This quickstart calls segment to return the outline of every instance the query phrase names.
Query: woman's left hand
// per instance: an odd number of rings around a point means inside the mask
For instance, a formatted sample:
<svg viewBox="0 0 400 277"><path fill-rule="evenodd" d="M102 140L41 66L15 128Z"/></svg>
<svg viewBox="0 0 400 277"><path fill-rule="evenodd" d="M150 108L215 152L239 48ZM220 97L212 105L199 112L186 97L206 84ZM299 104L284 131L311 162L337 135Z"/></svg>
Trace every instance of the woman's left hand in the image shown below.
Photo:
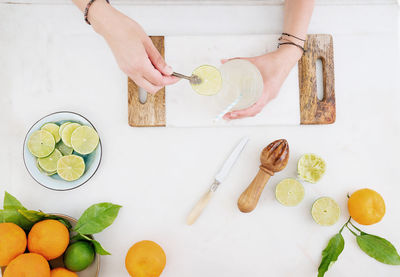
<svg viewBox="0 0 400 277"><path fill-rule="evenodd" d="M268 103L277 96L281 87L294 65L296 65L302 54L302 51L291 45L282 45L279 49L261 56L246 58L238 58L241 59L245 59L257 66L263 78L264 87L262 95L256 103L245 109L229 112L224 115L223 119L229 120L250 117L257 115L264 107ZM225 63L231 59L227 60L223 60L220 62Z"/></svg>

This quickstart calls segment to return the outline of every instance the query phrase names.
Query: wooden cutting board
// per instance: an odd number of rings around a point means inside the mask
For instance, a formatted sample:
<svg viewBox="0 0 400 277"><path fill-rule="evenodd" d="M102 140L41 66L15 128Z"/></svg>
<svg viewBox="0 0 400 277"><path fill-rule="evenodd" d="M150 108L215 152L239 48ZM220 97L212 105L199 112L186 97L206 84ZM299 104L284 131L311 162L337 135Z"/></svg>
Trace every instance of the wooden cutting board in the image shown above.
<svg viewBox="0 0 400 277"><path fill-rule="evenodd" d="M143 104L139 99L139 88L132 80L128 79L128 121L131 127L198 127L221 126L255 126L275 124L281 125L294 124L330 124L335 122L336 111L335 106L334 75L333 46L332 36L325 34L317 34L315 35L308 35L305 47L307 51L298 63L298 68L294 68L285 82L277 99L272 101L257 117L227 122L222 120L218 123L212 122L218 112L211 98L198 95L192 91L188 82L182 81L159 91L155 96L149 94ZM216 64L220 58L227 57L258 55L273 50L276 46L277 35L254 35L253 36L183 37L173 37L153 36L152 40L160 52L173 67L177 71L190 75L190 71L202 64ZM324 95L321 101L317 98L316 62L320 58L322 62Z"/></svg>

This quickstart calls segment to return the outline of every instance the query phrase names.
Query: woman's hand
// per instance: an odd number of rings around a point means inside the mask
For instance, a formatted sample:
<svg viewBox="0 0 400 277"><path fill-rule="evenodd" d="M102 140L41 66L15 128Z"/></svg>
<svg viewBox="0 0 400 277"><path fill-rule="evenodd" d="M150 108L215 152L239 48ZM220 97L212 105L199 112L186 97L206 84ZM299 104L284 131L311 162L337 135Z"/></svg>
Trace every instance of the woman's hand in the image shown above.
<svg viewBox="0 0 400 277"><path fill-rule="evenodd" d="M282 85L293 67L301 57L302 51L296 47L289 45L282 45L279 49L261 56L246 58L239 58L248 60L257 66L263 78L264 87L262 95L256 103L246 109L229 112L224 115L224 119L229 120L255 116L263 109L266 104L277 96ZM229 60L222 60L223 64Z"/></svg>
<svg viewBox="0 0 400 277"><path fill-rule="evenodd" d="M95 31L104 37L112 51L118 64L122 71L128 75L134 82L148 92L154 94L163 87L177 82L179 79L170 75L174 72L171 67L166 64L163 58L155 47L150 39L139 24L104 2L96 1L89 10L89 19Z"/></svg>

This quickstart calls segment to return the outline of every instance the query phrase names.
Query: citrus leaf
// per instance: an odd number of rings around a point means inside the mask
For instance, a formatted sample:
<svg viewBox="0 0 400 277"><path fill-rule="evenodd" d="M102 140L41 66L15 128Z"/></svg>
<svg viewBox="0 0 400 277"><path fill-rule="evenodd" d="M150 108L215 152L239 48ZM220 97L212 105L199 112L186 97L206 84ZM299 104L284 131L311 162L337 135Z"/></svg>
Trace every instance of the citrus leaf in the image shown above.
<svg viewBox="0 0 400 277"><path fill-rule="evenodd" d="M100 243L100 242L97 241L85 235L79 234L78 234L71 238L71 242L72 241L76 242L74 241L85 240L91 242L95 250L95 252L101 255L111 255L111 253L110 253L104 249Z"/></svg>
<svg viewBox="0 0 400 277"><path fill-rule="evenodd" d="M32 228L33 224L32 222L28 220L23 216L16 210L12 209L9 209L5 210L0 210L0 223L3 223L8 222L13 223L17 225L26 231L28 231Z"/></svg>
<svg viewBox="0 0 400 277"><path fill-rule="evenodd" d="M328 270L331 264L333 264L338 258L338 257L341 253L343 251L345 242L341 233L338 233L330 239L327 246L322 252L322 259L318 269L318 277L323 277L324 275Z"/></svg>
<svg viewBox="0 0 400 277"><path fill-rule="evenodd" d="M18 210L18 212L28 220L33 223L46 219L52 219L57 220L63 224L70 230L72 227L71 223L67 220L59 216L48 214L39 211L29 210Z"/></svg>
<svg viewBox="0 0 400 277"><path fill-rule="evenodd" d="M385 239L378 236L367 234L362 232L356 239L359 246L366 254L380 262L391 265L400 265L400 257L396 249L390 242Z"/></svg>
<svg viewBox="0 0 400 277"><path fill-rule="evenodd" d="M20 209L26 209L16 198L7 192L5 192L3 204L3 208L6 210L9 209L13 209L15 210Z"/></svg>

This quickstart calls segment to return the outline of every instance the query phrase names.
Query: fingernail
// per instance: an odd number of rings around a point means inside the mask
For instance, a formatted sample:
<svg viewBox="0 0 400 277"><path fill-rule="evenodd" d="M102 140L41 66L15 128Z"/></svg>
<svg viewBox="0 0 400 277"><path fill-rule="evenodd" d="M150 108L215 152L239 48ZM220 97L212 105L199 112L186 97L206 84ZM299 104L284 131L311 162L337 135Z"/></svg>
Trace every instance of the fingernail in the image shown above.
<svg viewBox="0 0 400 277"><path fill-rule="evenodd" d="M166 74L171 75L173 72L173 70L171 66L166 66L165 70Z"/></svg>

